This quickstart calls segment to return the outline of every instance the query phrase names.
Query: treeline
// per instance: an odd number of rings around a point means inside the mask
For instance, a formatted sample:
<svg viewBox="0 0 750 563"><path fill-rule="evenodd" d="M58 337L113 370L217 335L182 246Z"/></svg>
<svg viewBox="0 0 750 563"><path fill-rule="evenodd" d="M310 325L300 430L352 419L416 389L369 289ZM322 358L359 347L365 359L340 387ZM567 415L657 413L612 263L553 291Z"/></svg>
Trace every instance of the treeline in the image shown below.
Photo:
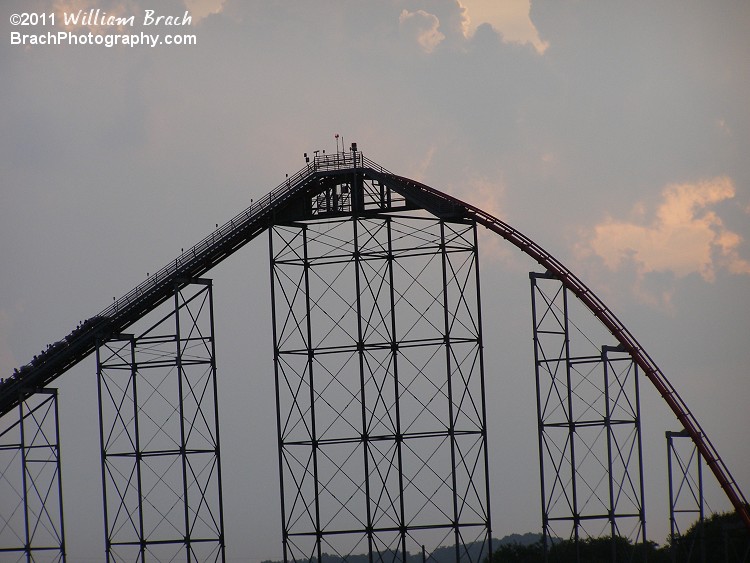
<svg viewBox="0 0 750 563"><path fill-rule="evenodd" d="M703 522L702 526L697 522L672 544L668 541L666 545L660 546L654 542L634 544L626 538L615 537L613 542L611 537L590 538L579 540L578 544L571 540L557 540L549 542L545 560L544 546L541 534L531 533L507 536L499 540L493 539L493 555L491 559L485 558L483 563L605 563L613 561L639 563L750 563L750 534L736 513L713 514ZM455 549L451 547L441 547L429 553L407 553L403 559L399 551L381 552L375 561L382 563L404 562L411 563L455 563ZM342 557L337 555L323 554L321 563L369 563L369 557L365 554ZM466 561L480 561L486 546L481 541L467 546ZM317 557L309 560L297 559L297 563L317 563ZM261 563L283 563L271 561Z"/></svg>
<svg viewBox="0 0 750 563"><path fill-rule="evenodd" d="M611 561L662 563L671 563L671 558L668 554L664 559L663 548L659 548L655 543L649 542L635 545L625 538L615 537L614 543L610 537L580 539L577 545L573 540L557 541L549 547L545 558L542 540L529 546L513 545L501 546L493 552L492 563L571 563L580 561L580 563L603 563Z"/></svg>
<svg viewBox="0 0 750 563"><path fill-rule="evenodd" d="M545 560L544 545L541 539L530 545L511 544L498 546L494 551L491 563L603 563L612 561L623 562L674 563L750 563L750 534L736 513L714 514L704 521L702 526L697 522L672 544L660 546L653 542L634 544L626 538L614 537L587 538L576 543L571 540L557 541L548 547Z"/></svg>
<svg viewBox="0 0 750 563"><path fill-rule="evenodd" d="M395 562L412 563L448 563L455 563L455 549L451 547L440 547L427 554L406 552L406 557L402 557L400 551L388 551L380 552L376 560L379 563L391 563ZM512 534L499 539L493 539L493 549L503 545L519 545L524 546L538 543L541 539L541 535L534 533ZM321 563L369 563L369 557L365 554L349 555L345 557L324 553L321 557ZM486 553L487 547L484 542L475 542L467 545L465 555L467 560L474 561L483 560L487 563ZM297 559L297 563L318 563L316 558ZM267 560L260 563L284 563L281 561L275 561Z"/></svg>

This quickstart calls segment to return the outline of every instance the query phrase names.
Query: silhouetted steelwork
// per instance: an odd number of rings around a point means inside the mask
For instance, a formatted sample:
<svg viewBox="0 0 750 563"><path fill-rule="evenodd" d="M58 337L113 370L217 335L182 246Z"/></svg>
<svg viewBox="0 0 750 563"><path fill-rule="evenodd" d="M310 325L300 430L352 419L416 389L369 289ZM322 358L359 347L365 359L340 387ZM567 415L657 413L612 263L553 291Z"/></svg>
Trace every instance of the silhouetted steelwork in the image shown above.
<svg viewBox="0 0 750 563"><path fill-rule="evenodd" d="M386 185L439 216L443 213L451 213L475 220L512 244L539 263L546 271L554 275L567 290L577 297L580 301L611 334L639 367L683 426L697 446L698 450L750 533L750 505L718 452L703 430L697 419L668 379L637 339L597 295L591 289L560 261L531 239L511 226L483 210L414 180L387 173Z"/></svg>
<svg viewBox="0 0 750 563"><path fill-rule="evenodd" d="M324 552L346 556L367 553L370 561L399 562L423 549L428 562L434 549L450 544L457 561L482 562L489 554L490 523L479 284L475 222L452 222L394 213L405 209L405 199L355 174L342 176L311 197L307 221L272 227L270 238L274 356L277 394L284 561L322 561Z"/></svg>
<svg viewBox="0 0 750 563"><path fill-rule="evenodd" d="M212 288L210 280L196 279L175 286L173 308L139 336L117 335L102 341L97 348L102 474L107 561L182 561L193 562L224 561L224 533L213 320Z"/></svg>
<svg viewBox="0 0 750 563"><path fill-rule="evenodd" d="M586 355L585 350L594 348L592 339L571 318L567 288L551 274L530 273L537 401L539 452L544 543L553 538L579 540L608 533L612 538L611 560L616 561L616 536L624 537L636 543L646 542L638 373L638 367L621 346L601 346L599 355Z"/></svg>
<svg viewBox="0 0 750 563"><path fill-rule="evenodd" d="M683 426L746 526L750 531L750 513L745 497L715 448L688 407L643 347L607 306L572 272L535 242L506 223L484 211L419 182L393 174L365 157L352 146L352 152L318 156L272 191L99 313L87 320L0 382L0 415L4 416L94 351L99 343L119 340L127 328L163 303L174 298L175 291L185 288L192 279L198 278L270 227L300 225L310 221L348 218L356 222L397 213L418 212L423 220L427 215L450 224L473 224L482 225L518 248L538 263L599 320L618 344L607 349L597 363L610 370L610 357L616 356L635 373L638 369L656 389ZM622 504L622 489L642 487L634 475L626 471L628 483L611 482L611 475L618 475L618 447L622 448L622 438L611 422L605 436L608 444L607 472L610 476L607 495L609 529L621 529L613 521L624 522L628 514L642 513L642 503L628 500L635 508L631 511ZM570 435L570 460L582 441L577 435L587 433L583 428ZM118 500L122 506L131 506L133 491L127 488L129 496ZM145 522L143 530L136 527L139 545L147 538ZM576 483L576 514L583 514L578 491L581 487ZM634 428L640 440L638 423L622 422L623 428ZM366 262L355 253L355 268ZM137 494L140 505L147 491L139 490ZM362 449L373 448L369 440L363 440ZM138 517L128 512L127 518L137 523ZM120 392L124 398L130 391L123 387ZM129 446L132 453L139 450L134 446ZM137 372L138 361L131 370Z"/></svg>
<svg viewBox="0 0 750 563"><path fill-rule="evenodd" d="M688 545L677 543L683 533L685 525L697 524L699 530L698 537L697 556L701 562L705 561L705 545L703 539L704 507L702 462L697 447L685 431L669 431L665 432L667 443L669 510L671 549L670 553L673 561L694 560L695 541ZM688 438L688 440L678 440L679 445L675 445L675 438ZM688 514L687 521L680 516Z"/></svg>
<svg viewBox="0 0 750 563"><path fill-rule="evenodd" d="M59 428L56 389L44 388L18 405L18 419L12 422L9 415L0 420L9 425L0 429L0 558L4 561L13 556L13 561L66 562L64 532L61 475L60 468Z"/></svg>

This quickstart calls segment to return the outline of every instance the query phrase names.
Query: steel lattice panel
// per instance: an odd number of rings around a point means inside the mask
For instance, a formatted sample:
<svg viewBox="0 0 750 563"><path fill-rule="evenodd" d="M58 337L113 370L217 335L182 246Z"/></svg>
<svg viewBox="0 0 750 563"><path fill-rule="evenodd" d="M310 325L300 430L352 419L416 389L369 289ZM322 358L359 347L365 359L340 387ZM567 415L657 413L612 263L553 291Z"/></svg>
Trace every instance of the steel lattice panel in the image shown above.
<svg viewBox="0 0 750 563"><path fill-rule="evenodd" d="M48 562L62 562L66 561L65 550L60 462L58 408L57 403L57 389L41 389L34 395L19 403L17 418L7 415L0 420L0 508L0 560Z"/></svg>
<svg viewBox="0 0 750 563"><path fill-rule="evenodd" d="M165 306L163 316L139 336L123 335L102 341L97 348L102 464L104 491L107 560L112 562L157 560L176 561L224 561L224 551L222 507L211 284L209 280L194 280L175 292L171 308Z"/></svg>
<svg viewBox="0 0 750 563"><path fill-rule="evenodd" d="M607 336L589 317L580 315L580 303L570 299L567 291L553 275L531 273L531 280L542 502L542 524L545 537L579 540L604 535L624 537L636 543L646 541L641 450L640 405L638 382L638 368L630 356L619 347L596 344Z"/></svg>
<svg viewBox="0 0 750 563"><path fill-rule="evenodd" d="M452 545L459 560L477 560L486 557L489 520L476 239L474 224L440 222L434 219L379 216L366 219L343 219L273 227L271 234L272 289L285 559L295 561L320 558L324 552L345 555L371 553L374 560L401 561L405 552L431 551L442 545ZM481 543L480 555L465 550L475 540Z"/></svg>

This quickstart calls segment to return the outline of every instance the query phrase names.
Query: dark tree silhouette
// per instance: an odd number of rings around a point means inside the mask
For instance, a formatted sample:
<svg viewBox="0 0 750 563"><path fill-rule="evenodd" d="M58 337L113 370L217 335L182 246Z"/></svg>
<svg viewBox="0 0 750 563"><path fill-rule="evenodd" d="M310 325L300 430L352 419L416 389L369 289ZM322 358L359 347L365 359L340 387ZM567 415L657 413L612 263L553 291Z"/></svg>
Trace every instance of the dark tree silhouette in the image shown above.
<svg viewBox="0 0 750 563"><path fill-rule="evenodd" d="M621 563L636 563L640 562L659 563L666 563L671 562L669 556L665 550L661 549L653 542L634 545L627 538L615 537L614 546L611 537L581 539L576 547L574 540L565 540L557 542L550 546L547 555L547 563L610 563L614 561ZM541 541L533 545L525 546L513 544L502 546L493 553L493 563L545 563L543 545Z"/></svg>
<svg viewBox="0 0 750 563"><path fill-rule="evenodd" d="M683 563L750 563L750 535L740 518L735 512L713 514L702 523L696 522L667 549L673 557L671 560Z"/></svg>

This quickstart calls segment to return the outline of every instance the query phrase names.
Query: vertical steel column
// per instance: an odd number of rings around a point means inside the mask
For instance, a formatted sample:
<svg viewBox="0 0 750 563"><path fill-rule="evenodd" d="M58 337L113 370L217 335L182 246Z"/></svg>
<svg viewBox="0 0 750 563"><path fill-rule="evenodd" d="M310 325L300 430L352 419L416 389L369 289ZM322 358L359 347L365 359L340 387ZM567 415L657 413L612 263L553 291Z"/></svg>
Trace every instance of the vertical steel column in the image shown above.
<svg viewBox="0 0 750 563"><path fill-rule="evenodd" d="M213 291L209 285L208 301L209 309L210 358L211 378L211 384L213 396L213 427L215 431L214 448L216 475L216 517L219 522L215 522L218 535L219 550L222 563L226 560L225 549L223 488L220 433L218 385L217 376L215 326ZM204 491L201 495L201 503L205 502Z"/></svg>
<svg viewBox="0 0 750 563"><path fill-rule="evenodd" d="M443 310L445 353L448 408L448 432L450 443L452 505L455 560L460 562L460 534L458 524L458 504L456 474L456 449L454 403L452 380L451 359L450 325L451 321L449 312L448 289L448 260L446 252L445 224L440 222L440 250L443 290L442 294L443 302Z"/></svg>
<svg viewBox="0 0 750 563"><path fill-rule="evenodd" d="M476 292L475 305L477 313L477 336L480 384L482 443L485 480L486 518L488 561L493 561L492 528L490 507L489 458L487 444L487 417L486 388L484 362L484 352L483 328L481 305L480 268L479 261L477 224L473 223L473 230L474 257L475 263L474 267L475 275Z"/></svg>
<svg viewBox="0 0 750 563"><path fill-rule="evenodd" d="M106 555L108 561L224 561L223 500L222 495L212 289L210 279L182 280L175 287L173 307L139 336L115 335L97 346L97 363Z"/></svg>
<svg viewBox="0 0 750 563"><path fill-rule="evenodd" d="M545 563L548 561L549 537L549 514L547 502L547 490L545 482L545 439L541 379L540 368L542 367L539 342L540 334L538 319L539 315L536 304L536 294L537 276L530 273L532 323L535 375L535 389L537 409L537 426L539 461L540 491L542 532L542 544Z"/></svg>
<svg viewBox="0 0 750 563"><path fill-rule="evenodd" d="M550 539L556 535L555 524L572 526L563 536L575 543L576 561L581 560L582 539L606 534L611 537L611 560L617 562L620 537L641 544L646 541L638 368L630 356L617 346L600 346L597 355L584 355L584 347L595 349L594 340L609 336L599 326L596 336L584 331L571 317L571 307L565 287L551 274L530 273L532 308L543 537L546 560ZM583 453L580 460L575 456L578 445ZM606 522L606 527L596 530L597 522Z"/></svg>
<svg viewBox="0 0 750 563"><path fill-rule="evenodd" d="M59 421L57 401L57 389L45 388L39 390L19 404L17 421L7 415L0 420L0 497L3 501L0 505L0 558L4 553L14 557L14 561L47 561L66 562L62 493L61 468L59 440Z"/></svg>
<svg viewBox="0 0 750 563"><path fill-rule="evenodd" d="M310 422L312 447L315 524L315 547L318 563L322 562L322 534L320 504L320 486L318 458L319 450L318 435L316 425L316 405L314 371L314 362L315 350L313 346L312 339L311 303L310 294L310 262L308 252L308 230L306 226L302 228L303 246L303 270L304 276L305 320L307 363L307 370L309 379L310 409L311 418Z"/></svg>
<svg viewBox="0 0 750 563"><path fill-rule="evenodd" d="M388 284L391 338L390 339L390 360L392 365L395 424L395 434L397 461L398 485L398 499L399 503L397 521L400 540L401 553L406 555L408 538L405 513L404 484L403 437L401 419L401 386L399 380L399 352L398 329L396 314L396 294L394 284L394 263L392 217L385 217L385 223L387 235L386 251L388 275ZM384 189L381 184L381 202ZM390 199L390 190L386 193ZM424 553L424 545L421 549Z"/></svg>
<svg viewBox="0 0 750 563"><path fill-rule="evenodd" d="M359 220L351 221L353 232L353 253L355 284L357 328L357 353L359 369L361 416L361 428L363 463L363 479L365 490L366 531L368 547L367 551L369 563L373 563L373 531L372 508L370 482L370 461L371 455L369 442L370 434L368 427L368 399L366 395L365 350L362 311L362 293L363 289L361 277L365 275L362 271L359 235ZM356 176L354 180L353 200L354 208L359 210L362 203L359 189L356 189Z"/></svg>
<svg viewBox="0 0 750 563"><path fill-rule="evenodd" d="M276 318L277 313L276 306L275 259L273 240L273 230L269 228L269 254L271 267L269 268L271 305L274 381L276 413L277 442L279 475L283 476L284 463L281 409L281 388L280 381L281 371L279 363L279 348ZM283 562L288 563L289 558L287 520L284 479L282 477L279 482L281 523L282 527L282 542Z"/></svg>
<svg viewBox="0 0 750 563"><path fill-rule="evenodd" d="M611 562L617 561L616 546L614 539L617 534L617 529L615 517L615 485L613 477L613 454L612 411L611 405L609 372L607 358L608 347L602 346L602 360L604 367L604 382L605 410L605 416L604 420L607 436L607 464L609 500L608 515L610 522L610 534L612 538L611 547Z"/></svg>
<svg viewBox="0 0 750 563"><path fill-rule="evenodd" d="M475 223L453 223L432 219L372 214L366 217L341 217L274 226L269 241L283 537L286 561L322 560L322 550L345 557L364 552L372 563L406 561L408 551L418 552L424 544L428 560L434 551L447 543L456 560L480 562L489 555L489 518L484 387Z"/></svg>
<svg viewBox="0 0 750 563"><path fill-rule="evenodd" d="M563 316L565 371L566 380L567 420L567 429L572 481L571 485L572 499L572 513L574 529L574 537L577 560L580 560L580 536L581 516L578 503L578 476L575 452L575 439L577 427L574 421L573 404L572 369L572 362L570 352L569 314L568 309L568 291L564 288L562 293L563 305Z"/></svg>
<svg viewBox="0 0 750 563"><path fill-rule="evenodd" d="M180 328L180 290L175 286L174 299L175 347L175 363L177 370L177 400L178 406L180 446L178 452L182 475L182 493L184 513L184 535L186 562L192 563L190 524L190 516L188 504L188 468L185 425L185 410L183 400L185 396L185 387L184 383L185 375L182 358L183 352L183 345Z"/></svg>

